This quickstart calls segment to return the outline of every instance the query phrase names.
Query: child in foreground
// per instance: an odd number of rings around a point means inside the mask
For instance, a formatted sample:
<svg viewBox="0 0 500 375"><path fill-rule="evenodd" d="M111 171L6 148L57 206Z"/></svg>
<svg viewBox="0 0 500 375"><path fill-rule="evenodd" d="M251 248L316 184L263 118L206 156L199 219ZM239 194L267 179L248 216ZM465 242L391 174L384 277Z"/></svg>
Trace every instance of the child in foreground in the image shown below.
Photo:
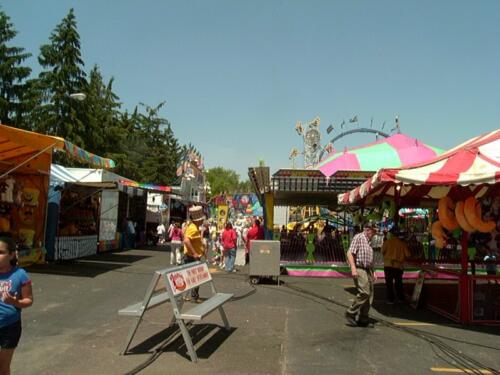
<svg viewBox="0 0 500 375"><path fill-rule="evenodd" d="M31 281L24 269L18 268L17 263L15 244L10 238L0 237L0 375L10 375L10 366L15 348L17 347L21 334L21 309L32 306L33 300Z"/></svg>

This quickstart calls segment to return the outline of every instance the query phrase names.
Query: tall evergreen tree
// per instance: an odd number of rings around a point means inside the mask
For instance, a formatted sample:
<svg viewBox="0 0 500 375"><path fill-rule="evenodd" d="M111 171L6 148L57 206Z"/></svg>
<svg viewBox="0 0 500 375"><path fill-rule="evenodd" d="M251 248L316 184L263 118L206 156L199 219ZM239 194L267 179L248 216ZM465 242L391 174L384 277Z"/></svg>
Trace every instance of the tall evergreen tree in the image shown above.
<svg viewBox="0 0 500 375"><path fill-rule="evenodd" d="M86 147L88 150L101 155L118 154L123 151L126 134L123 130L120 124L120 105L118 96L113 91L113 78L106 85L103 81L103 78L96 64L89 74L89 81L87 97L84 103L85 109L85 126L84 135Z"/></svg>
<svg viewBox="0 0 500 375"><path fill-rule="evenodd" d="M24 121L27 108L24 104L23 99L27 89L25 80L31 73L31 68L21 65L32 54L24 52L24 48L19 47L9 46L9 42L17 35L17 31L14 29L9 17L2 11L0 11L0 122L9 125L25 128L28 126Z"/></svg>
<svg viewBox="0 0 500 375"><path fill-rule="evenodd" d="M39 58L38 59L40 64L45 70L39 74L39 84L38 88L45 93L42 97L43 103L38 110L40 111L38 118L40 122L35 126L38 131L63 137L85 148L86 131L83 123L85 104L72 99L70 95L74 93L87 92L86 74L83 69L84 63L81 57L80 46L80 37L77 31L76 19L72 8L68 14L55 29L50 37L50 43L41 46Z"/></svg>
<svg viewBox="0 0 500 375"><path fill-rule="evenodd" d="M164 106L164 102L155 107L142 105L147 113L139 115L140 123L140 131L143 135L147 149L147 154L145 155L142 170L142 181L154 182L165 185L172 184L176 178L176 171L180 156L180 145L175 137L168 120L159 116L159 110Z"/></svg>

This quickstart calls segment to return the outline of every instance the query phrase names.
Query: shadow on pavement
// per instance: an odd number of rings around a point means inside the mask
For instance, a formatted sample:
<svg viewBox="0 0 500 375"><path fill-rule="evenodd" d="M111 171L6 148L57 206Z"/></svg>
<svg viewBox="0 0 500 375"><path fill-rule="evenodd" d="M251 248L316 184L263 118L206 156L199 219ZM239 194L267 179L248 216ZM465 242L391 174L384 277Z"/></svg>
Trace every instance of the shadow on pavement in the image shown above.
<svg viewBox="0 0 500 375"><path fill-rule="evenodd" d="M135 249L136 250L143 250L161 252L170 252L170 243L165 243L160 245L146 246L140 246Z"/></svg>
<svg viewBox="0 0 500 375"><path fill-rule="evenodd" d="M129 266L133 263L151 257L144 255L135 255L123 253L102 253L83 258L74 260L61 261L54 263L36 264L26 267L26 270L30 273L51 274L67 276L86 277L93 278L101 274Z"/></svg>
<svg viewBox="0 0 500 375"><path fill-rule="evenodd" d="M187 359L190 360L184 340L176 324L161 331L135 346L127 352L127 355L154 353L159 351L164 352L175 352ZM229 331L221 326L213 324L197 324L189 327L189 332L198 357L203 359L207 359L237 330L233 326Z"/></svg>
<svg viewBox="0 0 500 375"><path fill-rule="evenodd" d="M418 322L434 324L444 326L451 326L465 330L500 335L500 327L492 325L475 325L463 326L432 311L422 306L417 309L412 308L407 302L403 303L386 304L386 288L385 283L377 283L375 286L375 293L372 308L382 315L386 317ZM409 301L414 287L414 283L406 283L404 284L407 301ZM354 296L358 293L355 287L347 287L343 289ZM420 300L425 301L425 288Z"/></svg>

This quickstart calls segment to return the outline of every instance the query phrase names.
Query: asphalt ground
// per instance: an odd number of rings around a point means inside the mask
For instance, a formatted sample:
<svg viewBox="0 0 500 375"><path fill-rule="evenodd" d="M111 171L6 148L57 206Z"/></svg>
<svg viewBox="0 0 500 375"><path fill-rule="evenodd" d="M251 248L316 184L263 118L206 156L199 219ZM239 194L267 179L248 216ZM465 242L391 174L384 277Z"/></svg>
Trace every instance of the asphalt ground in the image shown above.
<svg viewBox="0 0 500 375"><path fill-rule="evenodd" d="M39 265L28 269L33 281L35 304L23 312L23 334L12 364L13 374L270 374L428 374L451 373L494 374L500 367L500 329L496 327L462 327L424 309L415 310L405 305L386 305L383 280L377 282L374 305L371 314L374 323L372 328L347 327L343 312L353 298L354 289L350 279L301 278L283 277L281 286L272 281L253 286L249 284L245 266L238 272L229 274L214 269L213 278L218 291L234 293L236 298L224 305L232 330L224 331L219 314L215 312L191 328L199 358L198 363L191 363L182 340L175 328L167 328L173 313L168 303L147 311L128 354L123 357L120 353L134 318L117 315L118 310L141 300L155 270L169 266L169 252L164 248L103 254L73 262L62 264ZM201 287L201 297L210 296L208 287Z"/></svg>

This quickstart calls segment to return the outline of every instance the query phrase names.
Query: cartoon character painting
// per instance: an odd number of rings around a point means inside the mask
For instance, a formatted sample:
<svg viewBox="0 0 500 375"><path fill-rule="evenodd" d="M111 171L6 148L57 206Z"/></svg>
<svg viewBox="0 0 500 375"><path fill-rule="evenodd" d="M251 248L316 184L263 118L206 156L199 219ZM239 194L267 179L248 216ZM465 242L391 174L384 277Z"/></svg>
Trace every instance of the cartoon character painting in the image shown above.
<svg viewBox="0 0 500 375"><path fill-rule="evenodd" d="M34 223L34 219L35 211L39 204L39 190L32 188L24 188L22 195L22 205L19 209L19 216L22 224L26 225Z"/></svg>

